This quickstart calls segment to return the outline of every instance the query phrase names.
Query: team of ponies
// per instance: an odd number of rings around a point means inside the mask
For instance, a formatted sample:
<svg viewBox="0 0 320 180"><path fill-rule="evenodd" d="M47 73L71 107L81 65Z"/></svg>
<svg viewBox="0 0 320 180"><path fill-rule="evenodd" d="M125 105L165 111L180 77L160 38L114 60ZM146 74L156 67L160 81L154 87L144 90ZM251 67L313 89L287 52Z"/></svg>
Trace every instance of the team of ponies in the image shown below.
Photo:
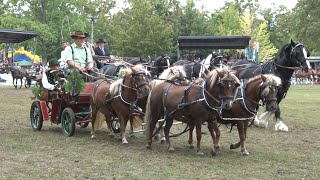
<svg viewBox="0 0 320 180"><path fill-rule="evenodd" d="M110 124L116 116L120 125L121 144L128 144L126 132L128 122L130 121L131 129L138 127L145 123L146 148L151 148L153 139L159 131L164 131L166 147L169 152L175 151L170 139L170 129L174 120L184 122L188 128L183 132L189 132L188 144L191 149L195 147L193 143L193 130L196 129L196 151L198 156L203 156L204 152L201 148L201 129L203 124L207 124L212 140L211 154L216 155L220 148L220 135L219 124L231 124L231 127L236 126L239 134L239 141L230 145L230 149L240 148L241 154L245 156L249 154L245 146L248 126L255 120L259 106L265 106L266 112L261 116L266 117L275 112L277 121L281 121L276 114L280 115L279 103L289 89L289 80L294 70L301 67L306 71L308 71L306 58L309 54L303 44L291 42L280 50L279 56L273 60L262 64L258 64L247 61L239 61L230 67L226 65L223 57L212 54L202 61L197 63L182 61L178 62L172 66L169 66L169 61L163 65L161 70L157 69L158 76L152 75L150 66L145 67L145 62L138 63L124 69L123 77L113 82L103 79L97 81L91 94L92 124L91 139L96 137L95 131L100 128L105 121L109 130L110 136L115 136ZM162 55L161 61L166 58ZM262 120L260 116L260 125Z"/></svg>

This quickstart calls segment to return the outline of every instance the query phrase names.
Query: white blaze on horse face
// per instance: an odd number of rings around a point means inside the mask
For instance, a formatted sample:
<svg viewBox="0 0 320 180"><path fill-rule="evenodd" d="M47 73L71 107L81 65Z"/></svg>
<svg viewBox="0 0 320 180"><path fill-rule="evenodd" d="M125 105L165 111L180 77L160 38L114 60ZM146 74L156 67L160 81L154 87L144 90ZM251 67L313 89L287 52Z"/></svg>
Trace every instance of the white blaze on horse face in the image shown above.
<svg viewBox="0 0 320 180"><path fill-rule="evenodd" d="M305 48L303 48L303 53L305 58L307 58L307 52Z"/></svg>
<svg viewBox="0 0 320 180"><path fill-rule="evenodd" d="M170 62L168 58L166 58L167 66L168 70L170 66Z"/></svg>

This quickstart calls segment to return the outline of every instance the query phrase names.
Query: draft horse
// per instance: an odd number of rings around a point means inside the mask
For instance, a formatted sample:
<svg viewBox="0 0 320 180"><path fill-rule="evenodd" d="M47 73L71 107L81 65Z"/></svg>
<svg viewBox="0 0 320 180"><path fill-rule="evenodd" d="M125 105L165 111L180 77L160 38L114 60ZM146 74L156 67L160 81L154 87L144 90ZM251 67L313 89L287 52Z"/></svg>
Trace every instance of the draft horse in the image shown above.
<svg viewBox="0 0 320 180"><path fill-rule="evenodd" d="M131 124L137 123L135 118L132 115L134 109L137 108L137 103L138 99L142 99L149 94L150 90L150 74L142 65L137 65L125 70L125 74L124 77L112 83L106 80L99 80L95 82L95 85L91 95L92 121L92 125L91 138L96 138L95 130L99 128L104 121L106 121L110 131L111 129L111 122L113 117L117 117L120 124L120 131L122 142L122 144L127 144L128 142L126 138L126 128L128 120L130 119ZM141 121L137 124L141 125ZM109 133L113 133L112 131Z"/></svg>
<svg viewBox="0 0 320 180"><path fill-rule="evenodd" d="M249 154L245 147L244 143L246 139L247 135L247 131L249 123L255 118L259 105L260 99L265 105L267 111L275 111L278 107L277 101L277 97L278 89L281 84L281 79L278 77L271 74L266 74L264 75L258 75L246 81L246 82L242 81L240 86L238 87L237 92L236 98L232 107L230 110L223 110L222 113L216 116L218 123L225 124L231 124L231 128L232 126L237 125L238 132L239 136L239 142L231 144L229 148L233 149L241 147L241 154L245 156ZM218 128L218 131L215 131L217 138L220 137L220 132ZM217 143L219 143L219 139L216 139Z"/></svg>
<svg viewBox="0 0 320 180"><path fill-rule="evenodd" d="M274 60L266 62L260 65L252 62L243 60L239 61L232 65L232 69L237 70L237 75L239 79L248 79L256 75L261 74L267 74L271 73L281 78L282 83L277 94L277 103L279 104L285 96L289 89L291 83L290 82L292 76L295 70L302 68L306 73L308 70L308 62L306 59L309 55L308 51L302 43L296 43L291 40L291 43L287 44L282 47L278 56ZM284 124L282 119L280 116L280 109L279 105L275 112L274 111L276 120L275 129L277 131L288 131L288 127ZM274 112L266 111L260 117L255 119L255 124L267 128L268 126L268 120L273 113Z"/></svg>
<svg viewBox="0 0 320 180"><path fill-rule="evenodd" d="M156 124L163 115L165 124L164 130L167 147L169 152L174 150L169 138L169 133L174 119L185 123L190 127L196 127L197 137L197 155L204 155L200 147L201 135L201 127L204 122L208 122L208 128L211 134L214 145L212 152L216 152L215 145L216 147L215 135L212 128L216 127L212 118L222 108L227 109L231 108L234 97L235 90L240 82L238 78L228 70L224 69L225 70L214 70L209 73L205 80L200 83L193 83L187 86L174 84L169 82L164 82L154 87L149 95L145 113L146 133L147 148L151 148L153 132Z"/></svg>

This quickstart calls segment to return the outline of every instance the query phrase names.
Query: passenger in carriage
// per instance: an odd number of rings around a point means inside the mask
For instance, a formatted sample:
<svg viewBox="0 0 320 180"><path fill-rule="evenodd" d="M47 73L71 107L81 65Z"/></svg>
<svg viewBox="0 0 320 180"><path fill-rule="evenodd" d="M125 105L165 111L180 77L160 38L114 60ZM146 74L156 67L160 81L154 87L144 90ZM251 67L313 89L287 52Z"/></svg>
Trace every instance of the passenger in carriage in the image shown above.
<svg viewBox="0 0 320 180"><path fill-rule="evenodd" d="M58 108L60 104L59 98L59 94L58 92L59 88L59 84L57 83L56 83L58 79L56 77L57 70L58 72L60 70L60 66L58 60L54 59L49 61L49 69L45 72L43 73L41 82L42 82L43 89L44 88L48 90L48 102L51 102L51 116L56 117L58 118L54 121L54 123L58 123L59 119L57 115L59 108Z"/></svg>
<svg viewBox="0 0 320 180"><path fill-rule="evenodd" d="M110 53L108 49L106 47L105 49L105 44L106 42L102 39L100 39L96 42L98 45L99 46L94 49L95 55L99 56L103 56L110 57ZM99 61L99 59L95 60L98 69L102 68L104 66L103 62Z"/></svg>
<svg viewBox="0 0 320 180"><path fill-rule="evenodd" d="M50 90L58 90L58 86L56 84L56 79L54 73L55 72L60 70L60 66L58 60L54 59L49 61L49 68L44 74L43 72L42 79L42 85L45 89Z"/></svg>
<svg viewBox="0 0 320 180"><path fill-rule="evenodd" d="M80 72L93 72L93 63L92 54L89 48L86 47L84 43L85 36L83 32L81 31L75 31L70 37L74 39L74 43L73 43L65 49L65 55L67 66L68 69L74 68Z"/></svg>
<svg viewBox="0 0 320 180"><path fill-rule="evenodd" d="M87 48L90 49L92 56L96 55L95 54L94 49L94 45L89 42L89 36L90 38L89 33L84 33L85 36L84 43Z"/></svg>
<svg viewBox="0 0 320 180"><path fill-rule="evenodd" d="M61 51L61 55L59 60L58 61L60 65L60 67L65 68L66 66L65 51L66 47L71 45L70 44L69 42L66 42L62 44L62 49L64 50Z"/></svg>

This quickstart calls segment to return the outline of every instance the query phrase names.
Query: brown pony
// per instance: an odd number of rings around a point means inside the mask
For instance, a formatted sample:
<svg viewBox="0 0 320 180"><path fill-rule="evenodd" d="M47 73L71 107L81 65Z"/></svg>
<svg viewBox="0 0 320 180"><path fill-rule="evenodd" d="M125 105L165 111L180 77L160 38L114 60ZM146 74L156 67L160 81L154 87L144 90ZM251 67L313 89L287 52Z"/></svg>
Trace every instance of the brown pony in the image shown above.
<svg viewBox="0 0 320 180"><path fill-rule="evenodd" d="M15 67L10 67L11 74L13 79L13 84L16 89L17 87L17 81L19 78L21 83L20 85L20 89L22 86L22 81L24 77L28 78L29 76L29 75L26 70L21 68L21 69L18 68L14 66ZM15 84L14 82L15 80Z"/></svg>
<svg viewBox="0 0 320 180"><path fill-rule="evenodd" d="M278 107L277 100L277 96L278 88L281 84L281 80L279 77L269 74L263 75L258 75L249 79L246 83L242 82L240 87L237 90L237 98L234 102L233 107L229 110L223 110L221 114L217 115L217 119L220 124L226 124L237 125L240 141L236 143L231 144L230 148L233 149L237 148L241 146L241 154L245 156L250 154L246 150L244 142L246 138L246 134L249 122L255 118L259 104L260 99L266 106L266 111L275 111ZM219 130L215 133L220 134Z"/></svg>
<svg viewBox="0 0 320 180"><path fill-rule="evenodd" d="M126 126L129 119L132 125L136 123L134 118L132 115L132 111L137 105L137 100L143 98L149 94L150 90L149 81L150 83L150 73L141 65L137 65L125 70L125 74L123 78L118 80L111 84L109 81L103 80L98 80L95 84L95 86L91 94L92 121L92 127L91 138L95 138L95 130L99 128L105 119L107 123L109 130L111 130L111 123L112 117L117 117L120 124L120 128L122 141L123 144L127 144L126 135ZM141 121L135 126L141 125ZM110 131L112 136L113 131Z"/></svg>
<svg viewBox="0 0 320 180"><path fill-rule="evenodd" d="M169 139L169 132L173 122L173 119L186 123L190 127L196 127L197 137L197 155L204 155L200 147L201 135L201 127L203 122L208 122L208 128L211 134L214 145L212 152L216 151L215 146L217 145L215 135L213 131L213 127L218 128L214 123L213 118L221 108L230 109L234 98L235 89L240 83L239 79L227 69L221 70L214 69L208 74L205 80L198 84L197 83L193 83L188 86L177 85L168 82L164 82L154 87L149 95L145 114L146 132L147 148L151 148L153 131L158 120L161 116L165 116L164 121L166 124L164 128L165 137L168 151L174 151L174 150Z"/></svg>

